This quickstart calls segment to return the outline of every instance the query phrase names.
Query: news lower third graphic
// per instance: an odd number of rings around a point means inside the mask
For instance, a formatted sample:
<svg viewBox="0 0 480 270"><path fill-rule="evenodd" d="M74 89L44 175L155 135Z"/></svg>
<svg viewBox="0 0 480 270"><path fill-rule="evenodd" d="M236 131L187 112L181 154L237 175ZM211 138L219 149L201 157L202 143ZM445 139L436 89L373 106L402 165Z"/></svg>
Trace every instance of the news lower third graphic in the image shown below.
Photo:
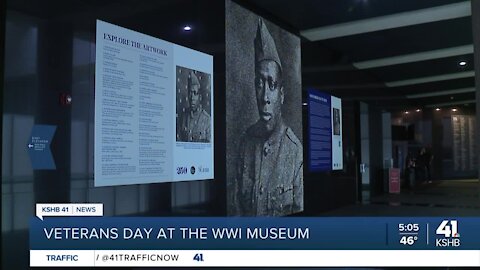
<svg viewBox="0 0 480 270"><path fill-rule="evenodd" d="M37 204L36 217L32 217L30 225L30 266L37 267L55 266L59 267L126 266L138 267L145 266L165 267L178 266L232 267L273 266L281 267L308 266L312 267L333 266L480 266L480 218L386 217L327 218L313 218L285 217L278 218L212 217L105 217L102 204ZM350 260L343 260L347 255Z"/></svg>

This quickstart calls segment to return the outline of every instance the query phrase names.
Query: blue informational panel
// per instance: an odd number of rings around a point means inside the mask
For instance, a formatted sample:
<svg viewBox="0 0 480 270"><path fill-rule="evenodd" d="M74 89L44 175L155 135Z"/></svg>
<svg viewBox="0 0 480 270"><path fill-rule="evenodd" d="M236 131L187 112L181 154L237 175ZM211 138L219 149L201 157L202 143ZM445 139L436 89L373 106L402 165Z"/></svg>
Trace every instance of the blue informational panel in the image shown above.
<svg viewBox="0 0 480 270"><path fill-rule="evenodd" d="M313 89L308 89L308 96L309 126L309 166L311 171L328 171L332 169L332 142L331 144L332 135L331 117L330 110L331 104L330 95L318 91Z"/></svg>
<svg viewBox="0 0 480 270"><path fill-rule="evenodd" d="M320 171L343 170L343 157L342 134L342 116L341 99L319 91L314 89L308 89L309 133L309 140L310 144L309 153L309 165L310 171L316 172Z"/></svg>
<svg viewBox="0 0 480 270"><path fill-rule="evenodd" d="M27 145L28 152L31 160L31 165L34 170L55 170L56 166L51 152L50 145L53 137L56 130L56 126L50 125L34 125L32 129L31 135Z"/></svg>

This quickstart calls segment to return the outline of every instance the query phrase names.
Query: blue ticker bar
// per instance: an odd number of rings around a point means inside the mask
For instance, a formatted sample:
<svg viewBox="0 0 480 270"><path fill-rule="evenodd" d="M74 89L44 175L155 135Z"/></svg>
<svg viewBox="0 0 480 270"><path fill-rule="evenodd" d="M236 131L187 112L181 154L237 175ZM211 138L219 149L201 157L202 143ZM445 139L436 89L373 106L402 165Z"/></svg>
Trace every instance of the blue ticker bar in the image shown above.
<svg viewBox="0 0 480 270"><path fill-rule="evenodd" d="M359 250L406 250L410 249L425 250L457 249L466 250L480 250L480 218L402 218L398 217L318 218L298 218L294 217L274 218L251 218L229 217L193 218L177 217L173 218L147 217L49 217L42 220L32 217L30 227L30 250L138 250L189 250L193 249L206 250ZM219 236L222 231L223 237Z"/></svg>

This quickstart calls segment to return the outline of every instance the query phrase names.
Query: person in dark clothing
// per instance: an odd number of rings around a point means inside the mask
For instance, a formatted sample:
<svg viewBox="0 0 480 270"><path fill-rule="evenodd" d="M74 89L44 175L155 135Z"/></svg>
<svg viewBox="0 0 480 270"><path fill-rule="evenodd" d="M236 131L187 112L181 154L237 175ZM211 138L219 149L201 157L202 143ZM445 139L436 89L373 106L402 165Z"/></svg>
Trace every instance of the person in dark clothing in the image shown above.
<svg viewBox="0 0 480 270"><path fill-rule="evenodd" d="M417 159L417 164L420 180L421 178L422 182L432 183L431 174L431 166L433 158L433 156L429 150L428 152L424 146L420 151L419 155Z"/></svg>
<svg viewBox="0 0 480 270"><path fill-rule="evenodd" d="M415 184L415 160L414 156L410 151L407 155L405 165L405 172L406 184L407 188L414 188Z"/></svg>
<svg viewBox="0 0 480 270"><path fill-rule="evenodd" d="M422 182L422 183L427 181L426 176L426 149L422 147L416 159L416 170L419 181Z"/></svg>
<svg viewBox="0 0 480 270"><path fill-rule="evenodd" d="M433 156L430 150L431 149L425 149L424 160L425 158L425 177L427 182L428 180L428 183L432 183L431 172L431 167L433 159Z"/></svg>

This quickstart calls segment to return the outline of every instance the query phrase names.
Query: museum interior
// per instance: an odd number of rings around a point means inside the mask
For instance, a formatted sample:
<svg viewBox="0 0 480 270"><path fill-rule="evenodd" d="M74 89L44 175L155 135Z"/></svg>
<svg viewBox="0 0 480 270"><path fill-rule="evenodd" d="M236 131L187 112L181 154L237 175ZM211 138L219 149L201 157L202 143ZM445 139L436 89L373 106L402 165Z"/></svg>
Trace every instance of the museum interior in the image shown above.
<svg viewBox="0 0 480 270"><path fill-rule="evenodd" d="M28 267L28 231L30 219L35 215L35 203L103 202L105 216L228 216L229 184L227 186L229 105L227 78L234 77L227 63L226 30L244 26L226 23L226 1L188 0L136 1L120 0L24 1L2 0L1 51L2 109L2 257L19 257L16 261L2 259L2 269L24 269ZM296 123L304 134L297 134L303 145L303 210L292 215L310 217L389 216L480 216L479 147L480 140L477 104L480 100L480 1L471 0L322 0L235 0L234 3L292 34L300 40L301 98L295 105L303 119ZM95 97L96 33L97 19L213 56L213 178L202 180L97 187L94 182ZM315 89L341 99L342 169L322 171L310 170L309 89ZM34 169L27 149L33 126L44 124L57 126L50 146L56 169ZM398 172L399 183L393 191L391 172ZM281 68L296 65L284 60Z"/></svg>

